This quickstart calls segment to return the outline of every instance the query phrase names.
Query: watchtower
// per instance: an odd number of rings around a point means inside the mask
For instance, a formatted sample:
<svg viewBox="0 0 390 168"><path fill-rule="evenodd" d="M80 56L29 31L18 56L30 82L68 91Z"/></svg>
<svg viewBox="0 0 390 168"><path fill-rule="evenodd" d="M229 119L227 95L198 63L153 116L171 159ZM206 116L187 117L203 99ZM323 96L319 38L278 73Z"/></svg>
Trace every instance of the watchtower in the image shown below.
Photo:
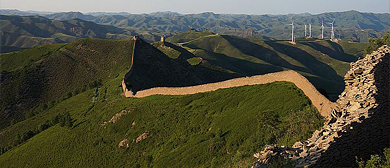
<svg viewBox="0 0 390 168"><path fill-rule="evenodd" d="M161 42L164 43L165 41L165 36L163 34L161 37Z"/></svg>

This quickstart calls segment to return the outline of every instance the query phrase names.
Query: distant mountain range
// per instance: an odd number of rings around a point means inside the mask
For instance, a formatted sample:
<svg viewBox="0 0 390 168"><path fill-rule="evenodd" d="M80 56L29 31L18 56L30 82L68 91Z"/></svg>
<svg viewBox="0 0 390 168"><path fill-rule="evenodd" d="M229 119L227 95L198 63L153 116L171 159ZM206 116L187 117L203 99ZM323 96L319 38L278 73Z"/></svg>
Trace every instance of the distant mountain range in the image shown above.
<svg viewBox="0 0 390 168"><path fill-rule="evenodd" d="M140 35L140 37L148 40L149 41L156 41L160 36L155 35L129 29L119 28L109 25L103 25L88 21L84 21L88 19L88 15L84 15L80 13L60 13L48 15L48 16L64 18L61 20L53 20L38 15L30 16L6 15L0 15L0 31L1 47L0 52L3 53L15 51L26 48L30 48L37 45L47 44L62 43L70 42L80 38L98 38L122 40L129 39L135 35Z"/></svg>
<svg viewBox="0 0 390 168"><path fill-rule="evenodd" d="M383 33L390 30L390 14L364 13L356 11L334 12L312 15L310 13L279 15L255 15L233 14L217 14L210 12L195 14L181 14L174 12L158 12L147 14L113 13L97 12L84 14L79 12L67 12L47 14L36 12L26 12L11 10L2 10L0 14L7 15L40 15L50 19L61 20L67 20L76 18L101 24L114 26L122 28L130 28L143 31L147 31L151 33L163 33L171 35L191 29L195 29L202 30L207 29L215 33L237 35L249 37L262 37L266 39L272 39L285 40L289 38L291 28L287 25L294 21L296 24L296 32L297 36L302 37L304 33L304 24L313 24L313 37L320 37L320 27L323 20L325 27L325 36L329 38L330 34L330 22L335 18L336 37L353 41L365 42L370 37L374 37L382 36Z"/></svg>
<svg viewBox="0 0 390 168"><path fill-rule="evenodd" d="M73 41L80 38L97 38L120 39L129 39L133 33L131 31L122 29L107 25L100 25L93 22L83 20L76 18L64 21L52 20L39 16L11 16L1 15L1 21L0 32L2 52L6 52L8 50L16 50L19 48L29 48L38 45L50 43L61 43Z"/></svg>
<svg viewBox="0 0 390 168"><path fill-rule="evenodd" d="M336 12L313 15L309 13L281 15L259 15L217 14L210 12L195 14L182 14L174 12L158 12L147 14L132 14L124 12L118 13L95 12L84 14L80 12L68 12L54 13L30 11L25 12L16 10L0 10L1 25L0 27L1 39L1 52L8 52L47 43L54 43L69 42L78 38L97 38L120 39L129 39L132 35L137 35L149 42L159 41L161 35L172 36L191 29L204 30L208 30L214 33L231 35L268 40L289 40L291 37L291 27L287 25L294 21L295 25L295 33L297 38L304 37L304 25L312 24L312 37L319 38L321 33L321 25L324 21L325 29L324 36L329 40L331 30L329 23L335 18L335 36L346 41L361 42L367 42L369 38L375 38L383 36L384 33L390 30L390 14L386 14L364 13L356 11Z"/></svg>

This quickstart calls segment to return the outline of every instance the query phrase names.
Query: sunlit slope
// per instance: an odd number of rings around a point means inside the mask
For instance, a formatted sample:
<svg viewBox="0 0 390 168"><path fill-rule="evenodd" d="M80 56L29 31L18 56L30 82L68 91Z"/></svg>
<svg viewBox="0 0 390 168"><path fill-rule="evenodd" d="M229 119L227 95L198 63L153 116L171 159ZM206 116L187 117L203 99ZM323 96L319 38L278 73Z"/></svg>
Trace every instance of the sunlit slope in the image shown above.
<svg viewBox="0 0 390 168"><path fill-rule="evenodd" d="M291 146L295 141L307 138L314 130L322 125L321 117L305 95L291 83L282 82L217 90L218 91L182 96L153 96L139 99L127 98L120 96L121 90L117 88L117 83L122 79L118 77L108 82L96 89L91 89L65 100L37 115L2 131L0 135L1 145L13 144L17 139L18 134L23 135L26 131L39 129L41 124L59 114L70 113L72 118L73 124L72 128L62 127L58 124L45 130L0 156L0 165L7 167L39 167L43 166L52 167L97 167L102 166L117 167L190 167L215 166L219 167L240 166L249 167L253 162L253 153L260 149L266 144L277 144ZM115 123L108 123L105 127L101 125L104 121L108 121L115 114L125 110L129 112ZM123 139L129 139L129 148L117 147ZM137 137L144 133L148 135L146 139L136 142Z"/></svg>
<svg viewBox="0 0 390 168"><path fill-rule="evenodd" d="M14 123L25 118L28 113L32 115L53 104L72 95L83 91L110 79L123 75L131 66L131 58L133 41L116 41L92 39L86 39L66 44L48 45L40 46L18 52L5 54L0 55L1 59L1 109L0 113L1 119L1 127L8 125L12 119Z"/></svg>

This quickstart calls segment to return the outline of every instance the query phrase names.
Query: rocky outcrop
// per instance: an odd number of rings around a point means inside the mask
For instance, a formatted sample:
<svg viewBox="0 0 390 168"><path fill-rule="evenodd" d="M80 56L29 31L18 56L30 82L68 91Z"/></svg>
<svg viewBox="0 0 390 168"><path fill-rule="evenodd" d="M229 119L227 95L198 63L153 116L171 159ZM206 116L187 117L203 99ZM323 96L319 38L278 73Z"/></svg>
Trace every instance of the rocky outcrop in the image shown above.
<svg viewBox="0 0 390 168"><path fill-rule="evenodd" d="M135 142L138 143L146 139L147 137L148 139L149 133L148 132L144 132L144 133L140 135L140 136L136 138Z"/></svg>
<svg viewBox="0 0 390 168"><path fill-rule="evenodd" d="M103 122L101 125L102 126L106 125L108 123L116 123L122 116L126 115L126 114L131 112L131 110L122 110L122 111L116 114L108 121Z"/></svg>
<svg viewBox="0 0 390 168"><path fill-rule="evenodd" d="M118 147L124 147L129 148L129 140L125 138L125 139L122 140L118 145Z"/></svg>
<svg viewBox="0 0 390 168"><path fill-rule="evenodd" d="M351 68L345 76L345 91L340 95L336 106L328 117L322 129L315 131L310 139L302 142L297 142L290 148L273 145L267 145L264 150L254 155L258 160L253 167L261 167L269 163L271 157L280 157L292 159L295 167L301 167L305 166L314 167L351 167L355 166L355 156L359 158L368 159L371 154L377 153L390 146L390 134L389 87L389 59L390 47L384 46L377 51L354 63L351 63Z"/></svg>

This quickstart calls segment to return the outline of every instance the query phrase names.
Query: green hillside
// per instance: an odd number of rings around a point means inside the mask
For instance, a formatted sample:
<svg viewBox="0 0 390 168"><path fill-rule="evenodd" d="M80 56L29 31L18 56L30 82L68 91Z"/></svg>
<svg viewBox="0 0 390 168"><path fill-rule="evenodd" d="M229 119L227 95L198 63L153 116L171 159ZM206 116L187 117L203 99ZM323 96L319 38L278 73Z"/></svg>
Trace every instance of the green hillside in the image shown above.
<svg viewBox="0 0 390 168"><path fill-rule="evenodd" d="M13 123L18 122L35 115L54 105L58 102L86 90L86 89L95 87L108 80L113 78L122 77L131 67L131 58L133 51L133 41L119 41L92 39L84 39L66 44L44 45L13 53L1 54L1 88L0 129ZM185 86L201 84L220 81L232 78L238 76L218 69L214 70L212 65L208 66L192 66L186 59L193 57L189 52L172 44L166 44L173 47L172 51L181 52L185 52L179 55L178 59L173 59L148 43L141 39L137 42L136 49L135 66L131 77L126 79L126 83L134 92L145 89L161 86Z"/></svg>
<svg viewBox="0 0 390 168"><path fill-rule="evenodd" d="M44 45L17 52L0 55L1 63L1 94L0 115L1 121L0 128L3 128L13 122L17 122L32 116L59 101L90 88L110 79L121 76L131 67L131 56L133 49L133 41L116 41L92 39L85 39L66 44Z"/></svg>
<svg viewBox="0 0 390 168"><path fill-rule="evenodd" d="M351 43L345 42L335 43L328 41L314 41L306 40L294 45L281 41L266 41L223 35L212 35L208 32L189 31L172 38L188 42L175 44L167 42L149 44L141 39L137 45L134 71L130 78L126 78L126 84L135 92L153 87L170 86L188 86L221 81L238 77L257 75L291 69L299 72L310 80L324 95L329 95L333 101L344 88L343 76L349 68L349 62L358 59L353 54L360 54L365 46L359 43ZM130 68L133 42L129 41L118 41L85 39L67 44L47 45L38 46L28 50L1 55L1 90L2 94L0 114L1 118L1 128L33 116L59 101L97 85L109 79L123 76Z"/></svg>
<svg viewBox="0 0 390 168"><path fill-rule="evenodd" d="M284 82L217 90L219 91L183 96L152 96L140 99L128 98L123 97L120 85L124 74L130 69L131 56L134 42L91 39L83 39L66 44L44 45L13 53L1 54L1 99L0 164L6 167L72 167L76 166L89 167L98 167L102 165L110 167L203 167L250 166L253 162L253 154L266 144L273 143L290 146L296 141L307 137L322 124L321 116L308 99L294 84ZM239 75L202 60L196 64L191 64L192 60L200 59L184 48L171 43L156 43L152 45L142 40L138 40L135 50L136 54L133 75L127 80L135 90L144 89L157 86L186 86L229 79ZM124 109L127 114L114 123L100 125ZM124 138L128 139L129 148L117 147ZM135 139L144 133L147 138L141 141ZM178 56L173 59L166 50L170 50Z"/></svg>
<svg viewBox="0 0 390 168"><path fill-rule="evenodd" d="M119 41L95 39L84 39L65 44L42 45L25 50L1 55L1 90L0 165L11 167L98 167L102 165L110 167L247 167L254 163L253 154L267 144L291 145L298 140L306 139L316 129L322 125L321 117L308 98L294 84L286 82L278 82L262 85L246 86L184 96L152 96L144 98L126 98L122 96L121 82L124 74L129 71L133 50L135 54L133 72L131 76L124 81L134 91L160 86L187 86L221 81L237 77L255 75L290 69L298 71L314 83L317 88L322 89L331 94L341 90L343 86L342 77L349 68L349 62L358 58L354 55L362 52L362 45L357 43L303 40L294 45L281 41L267 41L223 35L214 35L192 31L198 34L193 35L189 32L175 38L183 43L158 42L150 44L141 39L137 41L134 50L134 41ZM121 112L127 113L114 123L102 124ZM117 146L124 139L128 140L129 148Z"/></svg>
<svg viewBox="0 0 390 168"><path fill-rule="evenodd" d="M354 43L341 41L336 43L326 40L304 40L298 41L296 45L292 45L284 41L267 41L224 35L205 35L184 43L177 43L174 46L184 49L193 57L201 58L202 62L199 64L202 66L210 65L215 69L239 76L248 76L257 75L280 71L289 69L297 71L306 77L321 91L325 94L329 94L331 99L335 100L337 96L344 88L344 84L343 77L350 67L349 63L362 56L363 51L366 44L362 43ZM190 31L172 37L176 41L184 40L179 37L184 37L191 33Z"/></svg>
<svg viewBox="0 0 390 168"><path fill-rule="evenodd" d="M269 84L217 90L218 91L184 96L152 96L140 99L126 98L120 95L122 91L118 86L122 77L117 77L106 82L98 88L88 90L56 104L33 117L2 130L0 136L0 145L4 147L15 145L9 150L0 156L0 165L6 167L155 167L247 167L253 164L253 154L267 144L273 143L291 146L295 141L305 139L316 129L322 125L321 117L305 95L291 83L279 82ZM55 122L55 115L70 113L70 127L50 124ZM127 111L126 115L121 117L116 123L109 123L103 126L101 124L123 110ZM129 140L129 148L117 146L125 138ZM148 136L141 141L135 139L144 133Z"/></svg>

